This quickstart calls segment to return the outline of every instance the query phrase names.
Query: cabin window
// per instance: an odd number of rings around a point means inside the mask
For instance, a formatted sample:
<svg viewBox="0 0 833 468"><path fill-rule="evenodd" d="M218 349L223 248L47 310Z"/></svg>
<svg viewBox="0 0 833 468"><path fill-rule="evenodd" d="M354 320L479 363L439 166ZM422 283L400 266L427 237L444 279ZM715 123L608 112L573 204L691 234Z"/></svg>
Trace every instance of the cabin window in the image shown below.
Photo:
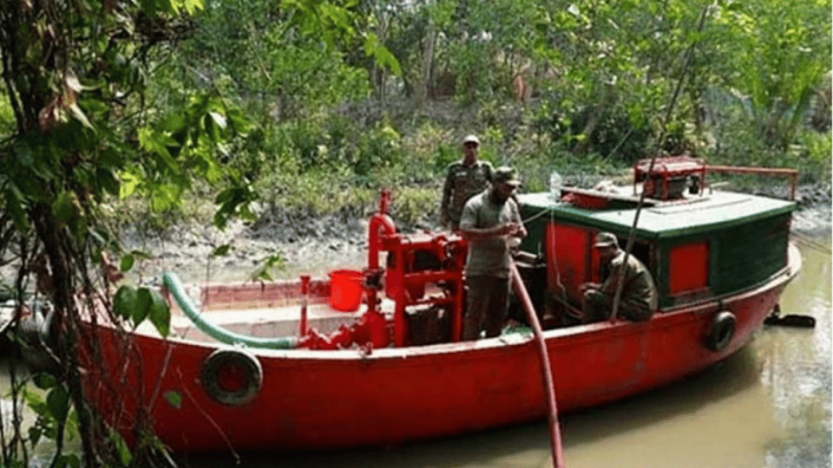
<svg viewBox="0 0 833 468"><path fill-rule="evenodd" d="M672 295L704 289L708 287L709 255L709 248L707 242L696 242L672 247L669 252L670 273L669 278L669 293Z"/></svg>

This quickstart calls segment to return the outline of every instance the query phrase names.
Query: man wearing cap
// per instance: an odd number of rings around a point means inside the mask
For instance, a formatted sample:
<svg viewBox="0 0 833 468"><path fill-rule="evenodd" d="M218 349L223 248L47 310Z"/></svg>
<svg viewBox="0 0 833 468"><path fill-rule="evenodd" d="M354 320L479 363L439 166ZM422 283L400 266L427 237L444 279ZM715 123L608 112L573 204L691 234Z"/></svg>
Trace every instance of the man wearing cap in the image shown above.
<svg viewBox="0 0 833 468"><path fill-rule="evenodd" d="M463 159L449 165L444 184L440 209L440 222L442 226L453 231L458 230L462 211L467 200L486 189L491 181L493 169L490 162L478 160L477 151L480 143L478 137L474 135L467 135L463 141Z"/></svg>
<svg viewBox="0 0 833 468"><path fill-rule="evenodd" d="M464 322L464 340L476 340L484 329L488 338L499 335L506 319L510 285L509 271L511 259L510 246L527 234L522 222L517 204L511 196L520 184L514 169L501 167L494 171L491 187L469 199L463 208L459 228L461 234L468 242L469 251L465 270L467 290L467 306Z"/></svg>
<svg viewBox="0 0 833 468"><path fill-rule="evenodd" d="M622 286L617 315L633 321L648 321L657 307L657 291L650 273L642 262L632 255L628 255L625 262L625 252L620 249L614 234L607 232L601 232L597 234L594 246L599 255L602 267L602 276L604 280L602 284L590 283L583 284L583 313L585 323L605 320L610 316L617 287L621 277Z"/></svg>

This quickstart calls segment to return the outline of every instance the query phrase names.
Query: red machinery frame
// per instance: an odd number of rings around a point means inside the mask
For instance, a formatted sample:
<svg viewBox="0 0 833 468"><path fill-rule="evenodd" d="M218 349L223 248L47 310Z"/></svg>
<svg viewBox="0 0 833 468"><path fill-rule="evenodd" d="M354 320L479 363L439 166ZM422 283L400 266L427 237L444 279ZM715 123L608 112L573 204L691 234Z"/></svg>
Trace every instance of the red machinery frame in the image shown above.
<svg viewBox="0 0 833 468"><path fill-rule="evenodd" d="M368 264L363 273L363 286L367 307L366 311L352 326L343 325L329 336L325 336L312 329L307 330L303 310L299 347L314 349L335 349L345 347L355 343L363 347L376 348L389 346L392 337L395 347L409 346L409 330L406 308L414 306L443 306L450 314L450 329L451 341L456 342L462 340L463 314L465 295L463 274L467 251L467 244L463 238L454 234L400 234L387 212L391 197L389 191L383 191L380 196L379 211L371 217L368 229ZM395 302L391 334L390 325L381 312L381 301L379 297L383 276L386 296ZM435 268L417 265L415 259L417 252L430 253ZM386 268L380 267L381 252L387 252ZM429 295L425 294L428 284L440 285Z"/></svg>

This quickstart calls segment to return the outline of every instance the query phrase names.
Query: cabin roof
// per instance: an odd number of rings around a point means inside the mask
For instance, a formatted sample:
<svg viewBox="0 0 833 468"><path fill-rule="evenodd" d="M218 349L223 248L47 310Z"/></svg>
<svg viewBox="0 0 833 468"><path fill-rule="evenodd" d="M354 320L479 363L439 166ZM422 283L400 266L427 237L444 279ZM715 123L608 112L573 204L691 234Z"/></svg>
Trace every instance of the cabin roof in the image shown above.
<svg viewBox="0 0 833 468"><path fill-rule="evenodd" d="M653 200L654 206L644 205L639 216L637 228L637 236L645 238L661 238L694 235L720 227L729 227L781 214L792 212L797 207L795 202L741 193L716 191L707 194L690 196L680 200L665 202ZM553 216L560 220L593 227L604 230L619 231L631 229L637 211L635 207L620 209L586 209L562 202L554 203L548 193L534 193L519 195L525 219L534 216Z"/></svg>

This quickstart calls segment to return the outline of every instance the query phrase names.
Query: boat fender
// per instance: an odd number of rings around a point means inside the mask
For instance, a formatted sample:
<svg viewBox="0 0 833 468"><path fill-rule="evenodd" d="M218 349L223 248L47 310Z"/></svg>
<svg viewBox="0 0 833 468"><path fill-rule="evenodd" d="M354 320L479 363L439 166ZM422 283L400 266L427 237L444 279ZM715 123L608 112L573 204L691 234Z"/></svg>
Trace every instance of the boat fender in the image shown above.
<svg viewBox="0 0 833 468"><path fill-rule="evenodd" d="M214 351L205 359L200 376L201 383L207 394L213 399L220 403L231 406L243 405L251 401L258 393L262 385L262 368L258 359L246 350L222 348Z"/></svg>
<svg viewBox="0 0 833 468"><path fill-rule="evenodd" d="M725 348L731 340L735 332L736 318L732 312L724 310L715 314L708 334L705 341L705 346L712 351L719 351Z"/></svg>

